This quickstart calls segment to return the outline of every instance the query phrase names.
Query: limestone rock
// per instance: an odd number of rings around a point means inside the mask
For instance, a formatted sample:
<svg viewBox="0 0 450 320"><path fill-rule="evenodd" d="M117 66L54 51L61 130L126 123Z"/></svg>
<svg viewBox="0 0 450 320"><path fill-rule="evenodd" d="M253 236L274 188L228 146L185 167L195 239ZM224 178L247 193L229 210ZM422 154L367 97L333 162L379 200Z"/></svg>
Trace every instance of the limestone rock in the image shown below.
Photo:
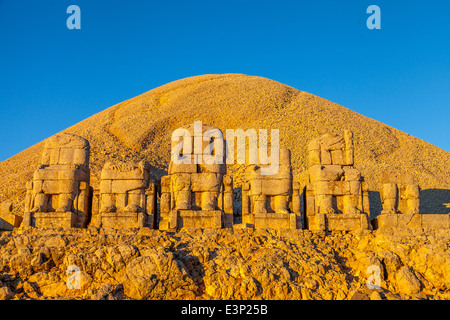
<svg viewBox="0 0 450 320"><path fill-rule="evenodd" d="M345 300L359 297L375 299L374 290L367 288L368 277L374 275L370 266L377 266L380 272L381 288L376 290L382 299L447 299L450 286L448 275L450 271L450 252L448 246L450 233L437 230L425 233L402 230L395 232L374 232L370 231L336 232L325 236L321 233L308 230L236 229L184 229L176 234L157 230L77 229L44 230L40 229L27 229L0 233L0 288L8 287L14 294L13 299L331 299ZM70 288L66 285L69 278L67 270L76 265L80 271L80 288Z"/></svg>
<svg viewBox="0 0 450 320"><path fill-rule="evenodd" d="M14 292L7 286L2 286L4 287L0 287L0 300L9 300L13 298L14 296Z"/></svg>
<svg viewBox="0 0 450 320"><path fill-rule="evenodd" d="M186 269L181 261L174 259L172 253L157 252L153 252L148 255L136 258L129 263L126 268L126 272L123 281L124 291L125 295L131 298L140 300L153 299L171 299L193 298L195 295L191 292L195 290L195 286L187 273Z"/></svg>
<svg viewBox="0 0 450 320"><path fill-rule="evenodd" d="M408 266L403 266L396 274L395 278L398 291L407 294L412 294L417 293L421 291L422 285L415 275Z"/></svg>

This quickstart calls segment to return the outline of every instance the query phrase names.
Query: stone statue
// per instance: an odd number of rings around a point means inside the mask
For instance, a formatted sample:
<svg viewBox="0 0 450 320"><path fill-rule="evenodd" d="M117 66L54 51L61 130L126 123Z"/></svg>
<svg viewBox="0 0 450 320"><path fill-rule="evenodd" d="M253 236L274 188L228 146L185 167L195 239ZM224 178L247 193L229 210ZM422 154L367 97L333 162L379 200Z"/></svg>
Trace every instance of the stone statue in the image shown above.
<svg viewBox="0 0 450 320"><path fill-rule="evenodd" d="M363 180L359 171L353 167L354 162L353 135L351 131L345 130L343 136L327 134L311 141L308 145L308 156L310 165L309 172L309 182L306 187L305 193L306 201L306 221L310 229L329 230L343 230L366 229L370 228L369 217L370 212L367 185Z"/></svg>
<svg viewBox="0 0 450 320"><path fill-rule="evenodd" d="M242 222L255 228L294 229L301 228L299 196L299 185L297 182L293 187L293 181L291 168L290 151L287 149L279 149L279 164L278 173L271 175L261 175L261 165L254 165L247 167L245 174L245 181L242 187Z"/></svg>
<svg viewBox="0 0 450 320"><path fill-rule="evenodd" d="M38 227L81 227L86 225L88 216L89 183L90 179L89 162L89 144L87 140L78 136L67 133L61 133L49 138L46 142L40 166L34 173L33 180L27 184L27 193L25 205L24 225Z"/></svg>
<svg viewBox="0 0 450 320"><path fill-rule="evenodd" d="M150 167L147 162L141 161L141 162L132 164L128 163L117 163L107 162L102 169L99 194L99 201L95 204L99 206L99 213L96 209L97 226L105 228L149 227L154 229L156 216L155 211L156 203L155 184L150 181Z"/></svg>
<svg viewBox="0 0 450 320"><path fill-rule="evenodd" d="M172 160L169 166L168 175L161 178L161 201L160 205L161 219L159 226L161 230L178 230L184 227L214 228L231 227L233 222L233 206L232 199L233 185L232 178L226 175L227 169L225 161L225 145L221 131L214 127L201 124L198 132L196 132L195 124L180 128L184 133L181 150L176 147L181 144L178 140L172 141ZM210 156L214 156L214 161L207 161L205 150L213 145ZM175 156L178 160L176 164L173 160ZM209 136L212 132L214 135Z"/></svg>

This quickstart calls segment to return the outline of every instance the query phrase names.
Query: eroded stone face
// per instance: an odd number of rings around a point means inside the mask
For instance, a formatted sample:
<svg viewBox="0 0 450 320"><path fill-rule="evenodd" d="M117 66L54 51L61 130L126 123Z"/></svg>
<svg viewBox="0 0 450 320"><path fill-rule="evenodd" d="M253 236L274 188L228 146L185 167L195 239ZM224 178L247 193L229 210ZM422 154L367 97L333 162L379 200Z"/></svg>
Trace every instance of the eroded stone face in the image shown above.
<svg viewBox="0 0 450 320"><path fill-rule="evenodd" d="M87 140L76 135L65 133L61 133L49 138L46 142L40 166L33 175L33 180L27 184L27 193L25 204L24 225L36 227L81 227L87 223L90 173L89 168L89 144Z"/></svg>

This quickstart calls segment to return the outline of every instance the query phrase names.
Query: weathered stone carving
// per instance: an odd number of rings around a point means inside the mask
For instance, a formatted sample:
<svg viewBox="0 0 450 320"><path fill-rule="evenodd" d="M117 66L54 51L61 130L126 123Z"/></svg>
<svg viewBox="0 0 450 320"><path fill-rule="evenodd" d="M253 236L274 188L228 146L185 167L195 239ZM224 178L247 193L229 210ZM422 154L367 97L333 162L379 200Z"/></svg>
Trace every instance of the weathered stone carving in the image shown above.
<svg viewBox="0 0 450 320"><path fill-rule="evenodd" d="M343 136L326 134L309 142L308 147L309 168L308 182L303 191L304 226L301 217L300 185L293 182L290 153L287 149L279 150L279 164L277 174L262 170L270 165L253 165L246 168L242 190L242 227L286 229L300 229L305 227L311 230L329 231L338 230L348 231L370 229L397 228L450 229L450 214L419 214L419 186L414 183L412 174L396 171L381 173L380 196L383 207L381 214L370 223L368 187L358 170L353 167L354 161L353 133L345 129ZM34 173L33 180L26 184L25 208L23 217L13 214L11 202L0 204L0 230L10 230L21 225L41 228L64 227L86 227L88 223L104 228L157 228L157 186L150 181L150 166L146 163L106 163L94 191L90 185L89 154L90 147L87 140L72 134L62 133L49 138L46 142L40 166ZM169 166L169 173L160 180L160 217L159 230L177 231L183 228L220 228L233 226L233 178L227 174L225 141L220 130L214 127L194 124L182 127L181 144L176 138L172 143L172 151L176 150Z"/></svg>
<svg viewBox="0 0 450 320"><path fill-rule="evenodd" d="M21 222L23 218L20 216L13 213L12 206L12 202L7 201L9 202L4 202L0 204L0 230L12 231L15 228L19 227Z"/></svg>
<svg viewBox="0 0 450 320"><path fill-rule="evenodd" d="M377 229L396 228L431 229L446 229L450 228L450 214L435 214L431 213L425 214L419 214L419 199L420 189L418 185L414 183L413 174L399 171L384 171L381 173L380 186L380 197L382 202L383 208L380 215L374 219L374 223Z"/></svg>
<svg viewBox="0 0 450 320"><path fill-rule="evenodd" d="M146 162L142 161L136 164L124 163L113 163L109 162L104 165L101 174L100 189L95 192L94 200L95 212L93 212L98 227L109 228L116 228L145 227L154 228L156 215L155 213L156 203L155 184L150 181L150 167Z"/></svg>
<svg viewBox="0 0 450 320"><path fill-rule="evenodd" d="M310 230L345 230L366 229L370 228L368 216L370 214L367 185L363 180L359 171L353 167L354 160L353 135L351 131L345 130L343 136L328 134L313 140L308 145L308 153L310 166L309 171L309 182L306 187L305 194L306 200L306 221Z"/></svg>
<svg viewBox="0 0 450 320"><path fill-rule="evenodd" d="M159 224L159 229L174 231L183 228L214 228L231 227L233 222L233 202L232 198L233 188L232 177L226 175L227 170L225 160L225 154L224 150L216 155L216 160L212 163L207 163L200 157L204 157L203 151L208 147L214 144L214 137L206 138L206 132L216 131L222 137L222 133L219 129L202 124L200 136L194 129L193 125L181 127L190 133L184 138L185 145L194 146L195 142L200 141L201 148L192 148L190 153L180 158L185 163L170 163L168 175L161 178L161 195L160 210L161 220ZM225 148L225 143L214 145L213 152L217 152L217 148ZM172 150L176 150L177 141L172 141Z"/></svg>
<svg viewBox="0 0 450 320"><path fill-rule="evenodd" d="M83 227L87 224L88 210L90 173L89 168L89 144L87 140L76 135L65 133L61 133L49 138L46 142L40 166L34 173L33 180L27 184L27 193L25 201L24 226L45 227Z"/></svg>
<svg viewBox="0 0 450 320"><path fill-rule="evenodd" d="M279 164L278 173L271 175L261 175L261 165L257 165L249 166L246 170L245 177L245 181L242 186L242 221L244 225L248 225L257 228L292 229L301 229L300 205L299 192L299 183L293 185L293 181L291 168L290 151L287 149L280 149Z"/></svg>
<svg viewBox="0 0 450 320"><path fill-rule="evenodd" d="M381 176L380 195L383 207L382 214L402 213L407 214L414 214L419 213L419 186L414 183L412 174L403 172L393 171L382 171Z"/></svg>

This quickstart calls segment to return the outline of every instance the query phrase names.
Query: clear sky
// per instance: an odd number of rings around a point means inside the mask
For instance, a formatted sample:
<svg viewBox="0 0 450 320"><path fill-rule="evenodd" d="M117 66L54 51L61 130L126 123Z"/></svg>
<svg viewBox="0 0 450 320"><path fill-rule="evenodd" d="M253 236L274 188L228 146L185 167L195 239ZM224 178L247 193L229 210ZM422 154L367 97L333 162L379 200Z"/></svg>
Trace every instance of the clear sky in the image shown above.
<svg viewBox="0 0 450 320"><path fill-rule="evenodd" d="M0 0L0 162L28 147L108 107L171 81L195 75L217 73L241 73L266 77L325 98L450 151L450 19L450 1L348 0L282 1L211 0L155 1L130 0L124 1L66 0ZM369 30L366 25L368 6L375 4L381 8L381 30ZM68 5L78 5L81 10L81 30L69 30L66 25Z"/></svg>

